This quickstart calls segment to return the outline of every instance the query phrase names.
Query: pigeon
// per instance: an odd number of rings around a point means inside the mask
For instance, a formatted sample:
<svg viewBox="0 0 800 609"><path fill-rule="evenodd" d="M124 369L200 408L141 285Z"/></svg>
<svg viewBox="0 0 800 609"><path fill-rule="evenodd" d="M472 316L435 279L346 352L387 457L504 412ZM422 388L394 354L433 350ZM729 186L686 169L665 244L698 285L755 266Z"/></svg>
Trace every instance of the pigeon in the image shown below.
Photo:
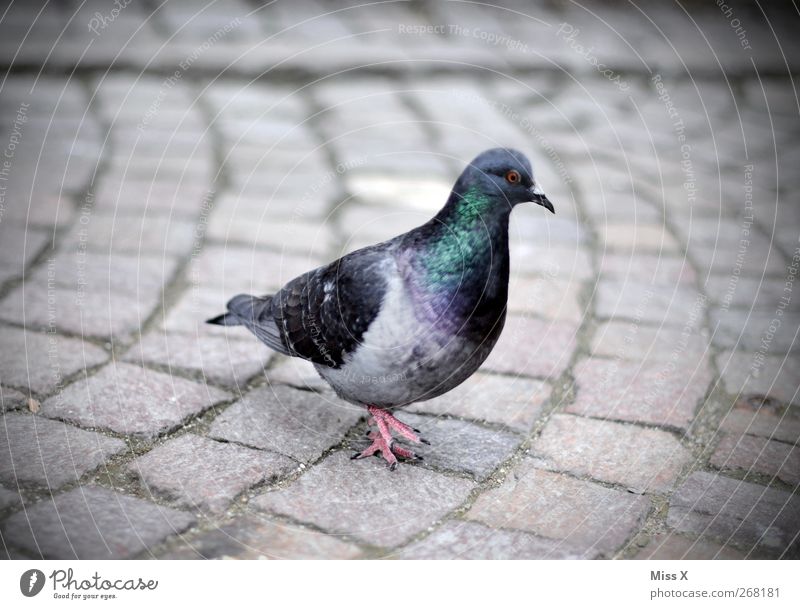
<svg viewBox="0 0 800 609"><path fill-rule="evenodd" d="M221 326L243 326L269 347L282 354L309 360L341 399L367 408L371 445L352 456L356 459L380 454L393 471L399 458L410 460L422 458L395 441L394 434L414 444L428 443L417 430L395 418L393 411L444 394L468 379L488 357L501 333L505 321L509 278L509 217L515 205L526 202L537 203L555 214L553 205L535 181L530 162L522 152L508 148L496 148L482 152L462 171L442 209L428 222L390 240L360 249L293 279L275 294L263 296L235 295L227 304L227 312L207 321Z"/></svg>

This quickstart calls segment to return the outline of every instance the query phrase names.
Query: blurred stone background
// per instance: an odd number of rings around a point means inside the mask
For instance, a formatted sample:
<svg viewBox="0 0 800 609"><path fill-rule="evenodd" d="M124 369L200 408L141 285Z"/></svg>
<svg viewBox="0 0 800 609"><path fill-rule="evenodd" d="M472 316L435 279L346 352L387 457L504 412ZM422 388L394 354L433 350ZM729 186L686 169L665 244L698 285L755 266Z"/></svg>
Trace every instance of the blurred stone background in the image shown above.
<svg viewBox="0 0 800 609"><path fill-rule="evenodd" d="M800 529L798 301L800 156L797 89L800 17L791 3L505 1L494 5L442 0L363 3L134 0L127 2L12 2L0 14L0 540L8 558L253 558L797 558ZM513 213L511 294L504 338L480 372L450 395L415 405L399 417L423 429L432 442L424 461L389 472L378 459L352 462L346 457L365 443L363 412L337 401L308 365L272 354L245 332L204 325L235 292L268 293L304 270L423 223L442 205L457 174L481 149L514 146L527 153L558 214L519 208Z"/></svg>

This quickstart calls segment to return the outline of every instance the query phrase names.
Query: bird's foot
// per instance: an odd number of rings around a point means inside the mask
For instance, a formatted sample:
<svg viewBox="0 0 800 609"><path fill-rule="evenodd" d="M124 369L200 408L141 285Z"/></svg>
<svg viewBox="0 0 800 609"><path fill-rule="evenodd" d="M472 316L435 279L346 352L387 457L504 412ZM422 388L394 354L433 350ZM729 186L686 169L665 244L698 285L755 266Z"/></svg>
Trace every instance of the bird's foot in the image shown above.
<svg viewBox="0 0 800 609"><path fill-rule="evenodd" d="M393 439L386 441L379 432L372 432L368 435L373 441L371 445L364 450L353 455L351 459L359 459L372 456L379 452L386 461L390 470L396 469L398 462L397 457L409 460L422 460L422 457L417 455L412 451L396 444Z"/></svg>
<svg viewBox="0 0 800 609"><path fill-rule="evenodd" d="M385 426L387 436L391 439L391 431L395 431L400 436L414 443L420 443L429 444L429 442L419 436L420 431L400 421L389 412L374 406L368 406L368 412L372 415L368 421L370 425L375 424L383 435Z"/></svg>
<svg viewBox="0 0 800 609"><path fill-rule="evenodd" d="M392 435L392 430L396 431L400 436L412 442L429 444L429 442L418 435L419 431L400 421L387 411L381 409L374 406L369 406L368 410L371 416L368 424L375 424L379 430L370 433L369 436L373 441L369 447L353 456L353 460L368 457L380 452L382 456L387 462L391 471L397 467L397 457L413 460L422 460L422 458L410 450L396 444Z"/></svg>

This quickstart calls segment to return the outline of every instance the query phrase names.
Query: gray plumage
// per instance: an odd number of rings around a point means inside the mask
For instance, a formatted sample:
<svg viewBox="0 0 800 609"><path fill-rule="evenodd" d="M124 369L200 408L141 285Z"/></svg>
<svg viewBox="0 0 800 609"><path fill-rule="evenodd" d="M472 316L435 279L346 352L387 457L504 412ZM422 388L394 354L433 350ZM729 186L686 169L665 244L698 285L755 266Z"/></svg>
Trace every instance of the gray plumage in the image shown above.
<svg viewBox="0 0 800 609"><path fill-rule="evenodd" d="M531 200L553 211L551 204L535 184L530 164L523 154L509 149L492 149L478 156L461 174L442 210L430 222L390 240L352 253L291 280L276 294L259 297L239 294L228 302L228 312L208 321L217 325L243 325L264 343L280 353L309 360L340 397L354 403L381 408L370 413L391 418L396 425L403 425L381 412L438 396L466 380L486 359L499 338L505 318L509 271L508 219L515 204ZM381 451L390 452L391 438Z"/></svg>

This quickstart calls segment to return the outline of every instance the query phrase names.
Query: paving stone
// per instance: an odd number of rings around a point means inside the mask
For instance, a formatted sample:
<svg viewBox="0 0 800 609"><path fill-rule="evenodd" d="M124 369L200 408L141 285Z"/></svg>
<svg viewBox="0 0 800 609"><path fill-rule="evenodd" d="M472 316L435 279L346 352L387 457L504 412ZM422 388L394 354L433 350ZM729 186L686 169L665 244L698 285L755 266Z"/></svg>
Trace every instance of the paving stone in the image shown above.
<svg viewBox="0 0 800 609"><path fill-rule="evenodd" d="M388 203L384 204L372 205L361 203L348 204L343 207L339 221L344 233L345 240L349 243L368 244L375 243L390 239L401 233L411 230L429 221L433 213L426 209L417 209L413 204L408 207L397 207L398 203L405 199L395 199L393 204Z"/></svg>
<svg viewBox="0 0 800 609"><path fill-rule="evenodd" d="M68 482L79 479L83 474L105 463L108 458L126 450L125 442L31 414L23 413L8 413L2 419L0 426L0 480L14 487L20 484L35 484L55 489Z"/></svg>
<svg viewBox="0 0 800 609"><path fill-rule="evenodd" d="M3 538L35 556L54 559L118 559L131 558L160 542L170 535L179 534L195 522L190 514L161 506L100 487L91 485L76 488L28 507L25 511L14 514L3 525Z"/></svg>
<svg viewBox="0 0 800 609"><path fill-rule="evenodd" d="M779 316L776 312L752 311L748 309L724 309L713 306L710 310L712 337L713 343L724 349L744 349L753 353L758 352L764 355L771 355L781 356L796 350L798 346L793 333L786 328L800 328L800 313L789 310Z"/></svg>
<svg viewBox="0 0 800 609"><path fill-rule="evenodd" d="M288 487L267 493L253 500L252 504L261 509L291 517L298 521L312 523L328 532L351 535L374 545L390 547L400 544L431 525L461 504L475 485L465 479L448 476L408 464L399 466L395 471L390 471L381 459L351 460L348 453L336 452L315 466Z"/></svg>
<svg viewBox="0 0 800 609"><path fill-rule="evenodd" d="M582 281L590 278L594 275L588 250L578 247L547 247L535 246L530 243L512 243L510 247L511 269L511 275L522 274L531 274L544 275L557 279L572 281Z"/></svg>
<svg viewBox="0 0 800 609"><path fill-rule="evenodd" d="M675 230L680 236L683 243L690 247L698 244L719 247L723 244L727 246L737 246L746 228L742 221L731 218L693 216L690 221L676 223Z"/></svg>
<svg viewBox="0 0 800 609"><path fill-rule="evenodd" d="M202 133L192 133L186 124L186 114L179 111L170 116L165 113L162 120L166 123L180 124L180 130L187 129L185 137L195 136L197 150L186 150L191 144L178 138L162 142L163 152L154 154L148 152L144 145L140 151L135 143L131 144L121 143L119 152L113 151L107 157L112 167L107 178L113 183L123 179L134 188L139 184L147 184L140 192L141 201L137 202L135 198L116 195L96 202L94 212L100 215L138 216L145 213L152 218L163 217L187 219L208 206L215 184L210 184L206 194L183 194L177 203L173 203L175 194L161 193L162 198L156 202L159 193L150 193L150 189L163 190L155 186L166 183L172 186L189 183L197 185L206 184L207 177L216 178L211 167L210 153L201 147ZM120 135L112 139L119 143L131 130L122 129ZM155 140L148 143L151 147L155 145Z"/></svg>
<svg viewBox="0 0 800 609"><path fill-rule="evenodd" d="M337 125L337 130L327 130L331 133L330 144L339 159L339 165L345 167L358 167L358 173L391 174L415 174L423 178L426 174L436 172L443 163L441 158L428 151L425 141L424 131L413 121L406 121L399 130L397 123L399 115L388 121L382 121L372 111L377 107L373 105L369 115L369 120L365 125L363 113L359 120L353 116L350 129L337 117L320 116L320 125L325 125L326 119ZM446 199L446 194L445 198L439 199L441 207Z"/></svg>
<svg viewBox="0 0 800 609"><path fill-rule="evenodd" d="M723 430L735 434L748 434L790 443L800 443L800 412L795 408L791 408L784 411L778 411L765 405L759 400L753 404L743 400L738 402L730 412L725 415L719 427Z"/></svg>
<svg viewBox="0 0 800 609"><path fill-rule="evenodd" d="M635 559L654 560L740 560L746 558L745 554L737 549L711 540L701 538L697 539L692 539L672 533L661 533L654 536L634 557Z"/></svg>
<svg viewBox="0 0 800 609"><path fill-rule="evenodd" d="M680 330L672 328L644 326L632 321L610 321L601 323L593 335L591 350L594 355L643 362L668 362L678 354L681 359L698 362L704 358L709 347L707 338L699 332L687 329Z"/></svg>
<svg viewBox="0 0 800 609"><path fill-rule="evenodd" d="M213 215L207 231L207 237L217 243L245 245L251 247L261 246L271 248L279 252L289 252L295 255L317 258L324 257L332 245L332 236L330 224L309 221L295 218L287 219L268 219L258 224L251 219L235 217L227 221L218 221Z"/></svg>
<svg viewBox="0 0 800 609"><path fill-rule="evenodd" d="M304 255L294 255L287 252L275 252L250 248L242 248L231 245L219 246L209 245L203 249L202 253L191 261L187 274L190 281L197 285L219 286L232 295L236 292L262 293L271 290L276 290L292 279L321 265L324 260Z"/></svg>
<svg viewBox="0 0 800 609"><path fill-rule="evenodd" d="M42 404L42 415L56 417L88 427L104 428L120 433L150 438L177 427L188 417L198 414L213 405L230 397L227 393L221 390L176 377L124 363L112 363L90 378L74 383Z"/></svg>
<svg viewBox="0 0 800 609"><path fill-rule="evenodd" d="M102 363L108 359L107 353L99 347L76 339L61 337L52 333L47 334L0 326L0 381L8 385L29 388L38 393L49 393L63 383L64 379L78 372Z"/></svg>
<svg viewBox="0 0 800 609"><path fill-rule="evenodd" d="M80 294L120 292L140 298L144 295L159 294L174 274L179 260L171 256L149 256L145 251L138 255L108 255L83 249L59 251L46 265L38 267L31 275L31 281L40 285L47 284L49 280L54 285L74 289L77 298Z"/></svg>
<svg viewBox="0 0 800 609"><path fill-rule="evenodd" d="M0 386L0 412L10 411L20 407L26 402L27 398L24 394L14 389Z"/></svg>
<svg viewBox="0 0 800 609"><path fill-rule="evenodd" d="M301 167L295 166L285 169L274 163L276 155L285 156L286 149L269 149L271 154L265 155L263 147L254 150L246 157L248 151L246 142L238 142L235 150L227 160L227 167L235 166L235 172L231 177L231 185L214 203L214 222L227 223L236 218L246 218L258 223L278 219L301 218L323 222L329 213L330 202L323 194L322 180L332 175L323 164L316 173L314 164L308 164L305 159L300 159ZM311 142L304 150L312 150L317 142ZM288 152L290 157L299 153Z"/></svg>
<svg viewBox="0 0 800 609"><path fill-rule="evenodd" d="M409 446L415 453L423 457L425 464L440 469L471 474L479 481L484 480L498 465L509 457L522 441L521 437L510 433L487 429L471 423L454 419L438 418L402 413L398 413L401 421L421 430L422 437L429 441L431 446ZM365 438L364 446L353 447L359 451L367 447L368 443Z"/></svg>
<svg viewBox="0 0 800 609"><path fill-rule="evenodd" d="M265 115L264 109L265 105L269 108L268 114L291 118L302 118L300 113L305 107L297 96L293 96L290 88L258 82L242 83L218 82L210 86L206 94L209 101L219 112L223 116L230 114L244 118L258 118ZM300 108L296 107L300 103Z"/></svg>
<svg viewBox="0 0 800 609"><path fill-rule="evenodd" d="M230 166L235 177L231 184L236 188L249 186L252 181L263 188L265 208L272 218L275 211L273 205L275 193L283 193L293 190L298 194L309 188L309 183L318 183L317 190L334 179L332 171L326 181L322 177L326 169L315 149L317 141L307 123L300 118L281 117L272 115L265 106L261 116L254 118L227 116L220 121L220 126L226 141L235 148L235 161ZM276 157L283 152L291 152L291 160L277 161ZM260 143L262 147L260 152L252 149ZM297 197L295 203L301 203L305 197ZM270 141L270 146L264 146L264 141Z"/></svg>
<svg viewBox="0 0 800 609"><path fill-rule="evenodd" d="M689 251L690 257L695 261L697 269L702 273L711 273L729 276L735 272L740 275L761 277L765 274L780 276L784 274L786 269L785 261L778 251L768 241L752 241L741 251L739 243L727 246L708 244L694 244Z"/></svg>
<svg viewBox="0 0 800 609"><path fill-rule="evenodd" d="M696 280L696 274L689 261L684 258L662 255L643 254L638 252L626 254L616 254L612 252L603 252L599 260L600 274L605 277L635 282L650 283L657 285L693 285Z"/></svg>
<svg viewBox="0 0 800 609"><path fill-rule="evenodd" d="M120 180L103 180L95 196L93 209L103 214L135 215L146 213L153 215L161 214L178 218L183 217L191 219L199 214L208 199L208 191L202 184L187 180L155 181L135 178ZM118 157L122 166L130 159L140 159L147 155L158 159L164 151L164 143L158 140L154 141L153 146L161 146L162 150L156 154L148 155L147 140L141 140L133 143L136 147L132 149L120 149L119 143L115 147L115 161ZM193 137L184 143L177 140L170 140L167 144L170 153L180 153L191 159L197 141Z"/></svg>
<svg viewBox="0 0 800 609"><path fill-rule="evenodd" d="M213 438L240 443L257 448L271 450L294 458L302 462L312 461L320 456L325 450L341 441L347 431L365 414L364 410L327 395L303 391L280 385L261 387L253 390L215 419L208 434Z"/></svg>
<svg viewBox="0 0 800 609"><path fill-rule="evenodd" d="M736 544L748 549L757 546L777 552L792 551L800 532L800 498L789 493L707 472L694 472L676 491L671 498L667 521L668 525L679 531L704 536L711 535L727 542Z"/></svg>
<svg viewBox="0 0 800 609"><path fill-rule="evenodd" d="M556 280L548 278L529 278L517 277L511 279L509 288L508 311L514 313L528 313L534 316L580 323L586 313L580 305L579 300L580 283L573 281Z"/></svg>
<svg viewBox="0 0 800 609"><path fill-rule="evenodd" d="M0 549L0 559L5 560L33 560L34 558L30 555L23 552L16 548L8 547L7 545L2 549Z"/></svg>
<svg viewBox="0 0 800 609"><path fill-rule="evenodd" d="M198 156L188 157L178 150L169 150L160 158L149 158L145 155L113 154L109 156L112 169L110 177L116 178L113 172L124 168L126 181L152 183L187 180L201 182L216 177L207 157L201 152ZM147 240L148 244L163 243L173 237L177 240L176 245L186 242L190 233L184 229L186 224L191 224L186 211L170 214L162 208L146 212L146 219L142 212L133 211L118 214L118 221L130 219L130 223L143 225L137 231L140 239ZM92 241L91 248L100 250L108 247L108 232L118 230L104 227L105 219L99 223ZM164 115L164 122L171 123L169 127L184 121L185 114L179 112L171 117ZM95 212L98 217L112 217L111 213L99 208ZM178 247L168 246L167 252L179 253ZM202 200L196 202L199 209L204 206ZM134 241L129 241L125 247L127 251Z"/></svg>
<svg viewBox="0 0 800 609"><path fill-rule="evenodd" d="M21 498L18 492L10 490L0 486L0 510L5 510L5 509L16 505L21 503Z"/></svg>
<svg viewBox="0 0 800 609"><path fill-rule="evenodd" d="M710 463L717 468L729 470L743 470L775 477L793 486L800 483L800 447L751 435L740 435L724 434L711 457Z"/></svg>
<svg viewBox="0 0 800 609"><path fill-rule="evenodd" d="M197 229L194 222L172 217L152 217L141 214L125 217L93 213L87 223L80 223L64 237L65 248L85 248L89 251L95 251L111 255L130 253L152 256L184 255L191 250Z"/></svg>
<svg viewBox="0 0 800 609"><path fill-rule="evenodd" d="M638 254L646 251L657 252L661 254L676 253L679 248L678 242L662 224L645 224L639 223L610 223L599 226L598 230L603 247L610 250L619 250Z"/></svg>
<svg viewBox="0 0 800 609"><path fill-rule="evenodd" d="M551 387L545 382L521 378L511 378L480 373L476 373L455 389L437 398L413 404L405 409L410 412L455 416L480 421L500 424L524 433L529 432L551 394Z"/></svg>
<svg viewBox="0 0 800 609"><path fill-rule="evenodd" d="M424 223L444 205L450 193L452 184L445 179L433 176L427 177L415 175L391 175L369 174L362 172L352 172L345 177L345 189L358 200L395 209L401 201L409 214L413 210L418 212L412 222L412 228ZM378 236L381 240L388 237Z"/></svg>
<svg viewBox="0 0 800 609"><path fill-rule="evenodd" d="M189 509L215 513L224 511L237 494L265 480L272 480L293 470L296 464L288 458L277 454L214 441L191 434L187 434L160 445L132 462L128 467L128 471L138 476L147 490L173 499Z"/></svg>
<svg viewBox="0 0 800 609"><path fill-rule="evenodd" d="M444 524L429 536L404 548L397 554L397 558L417 560L549 560L595 558L600 552L587 555L563 542L533 535L521 531L503 530L495 530L475 522L451 521Z"/></svg>
<svg viewBox="0 0 800 609"><path fill-rule="evenodd" d="M362 557L362 552L356 545L343 541L337 536L331 535L268 519L259 515L246 515L238 518L230 523L208 532L159 557L163 559L209 559L232 558L247 560L256 559L310 560L325 559L343 560Z"/></svg>
<svg viewBox="0 0 800 609"><path fill-rule="evenodd" d="M576 346L577 325L567 322L547 321L515 315L508 315L503 332L493 351L480 370L517 375L547 378L556 378L565 370L569 363Z"/></svg>
<svg viewBox="0 0 800 609"><path fill-rule="evenodd" d="M702 325L706 306L705 297L691 289L683 287L663 286L629 281L601 280L597 285L595 300L596 315L601 319L617 318L630 319L645 323L695 327Z"/></svg>
<svg viewBox="0 0 800 609"><path fill-rule="evenodd" d="M72 205L72 195L58 188L52 191L41 183L32 180L24 186L18 183L8 191L7 201L13 191L17 190L23 199L31 198L25 206L15 205L6 208L3 215L4 224L8 224L9 228L13 227L23 234L25 226L29 229L46 229L46 233L41 237L42 243L52 242L52 229L69 226L74 220L76 211ZM18 253L8 260L11 264L3 265L0 274L8 278L16 274L21 265L22 260ZM42 250L35 248L32 240L24 249L29 261ZM9 241L7 252L14 248ZM3 237L10 241L14 237Z"/></svg>
<svg viewBox="0 0 800 609"><path fill-rule="evenodd" d="M650 508L650 501L643 496L625 493L537 468L533 459L525 459L506 479L500 487L483 492L466 515L467 519L479 521L493 528L518 529L553 539L560 539L577 548L587 557L599 552L608 556L621 547L638 530Z"/></svg>
<svg viewBox="0 0 800 609"><path fill-rule="evenodd" d="M574 219L561 213L555 216L542 213L542 208L534 205L528 206L523 205L516 207L512 215L509 230L511 243L519 242L523 243L530 242L536 243L545 248L552 246L561 248L566 246L575 247L587 244L588 227Z"/></svg>
<svg viewBox="0 0 800 609"><path fill-rule="evenodd" d="M153 331L147 335L127 353L124 359L133 363L150 363L198 373L205 379L230 387L244 387L249 379L261 372L274 353L256 340L240 340L236 337L206 336L202 337L185 334L172 334L161 331Z"/></svg>
<svg viewBox="0 0 800 609"><path fill-rule="evenodd" d="M215 287L194 286L182 295L169 311L164 319L163 326L169 333L177 333L192 334L199 337L214 335L223 337L230 336L236 336L247 337L252 335L243 328L232 328L207 324L206 320L216 316L225 311L225 305L236 292L232 290L223 290L219 285Z"/></svg>
<svg viewBox="0 0 800 609"><path fill-rule="evenodd" d="M777 307L781 298L786 295L785 290L786 285L784 279L771 279L767 277L749 277L738 275L708 275L703 288L713 301L726 307L741 308L756 308L774 311Z"/></svg>
<svg viewBox="0 0 800 609"><path fill-rule="evenodd" d="M52 235L50 231L32 229L28 227L14 225L7 222L0 222L0 284L15 277L22 277L29 263L52 241ZM4 187L3 194L7 192Z"/></svg>
<svg viewBox="0 0 800 609"><path fill-rule="evenodd" d="M311 362L299 358L279 356L280 360L278 364L272 366L264 373L270 384L281 384L305 390L317 392L332 392L331 388L325 380L321 378Z"/></svg>
<svg viewBox="0 0 800 609"><path fill-rule="evenodd" d="M718 354L715 359L721 375L723 386L727 392L736 395L757 395L770 397L787 404L800 402L798 395L798 387L800 387L800 357L784 355L765 355L761 352L756 354L737 351L725 351Z"/></svg>
<svg viewBox="0 0 800 609"><path fill-rule="evenodd" d="M589 476L598 480L624 485L635 492L666 492L670 490L680 472L692 462L691 453L681 445L679 441L667 432L611 422L588 419L565 414L556 414L551 417L533 446L533 454L543 459L549 467L578 476Z"/></svg>
<svg viewBox="0 0 800 609"><path fill-rule="evenodd" d="M575 402L566 408L568 412L579 415L671 426L680 429L687 429L693 418L699 402L704 397L712 379L706 359L699 363L678 360L665 363L639 363L591 358L576 364L575 377L578 390Z"/></svg>
<svg viewBox="0 0 800 609"><path fill-rule="evenodd" d="M13 290L0 304L0 318L14 323L21 324L30 330L50 330L65 331L81 336L100 338L112 338L124 342L128 341L157 307L160 301L159 294L142 294L135 297L122 292L87 292L76 299L76 291L59 286L49 289L46 285L27 284Z"/></svg>

